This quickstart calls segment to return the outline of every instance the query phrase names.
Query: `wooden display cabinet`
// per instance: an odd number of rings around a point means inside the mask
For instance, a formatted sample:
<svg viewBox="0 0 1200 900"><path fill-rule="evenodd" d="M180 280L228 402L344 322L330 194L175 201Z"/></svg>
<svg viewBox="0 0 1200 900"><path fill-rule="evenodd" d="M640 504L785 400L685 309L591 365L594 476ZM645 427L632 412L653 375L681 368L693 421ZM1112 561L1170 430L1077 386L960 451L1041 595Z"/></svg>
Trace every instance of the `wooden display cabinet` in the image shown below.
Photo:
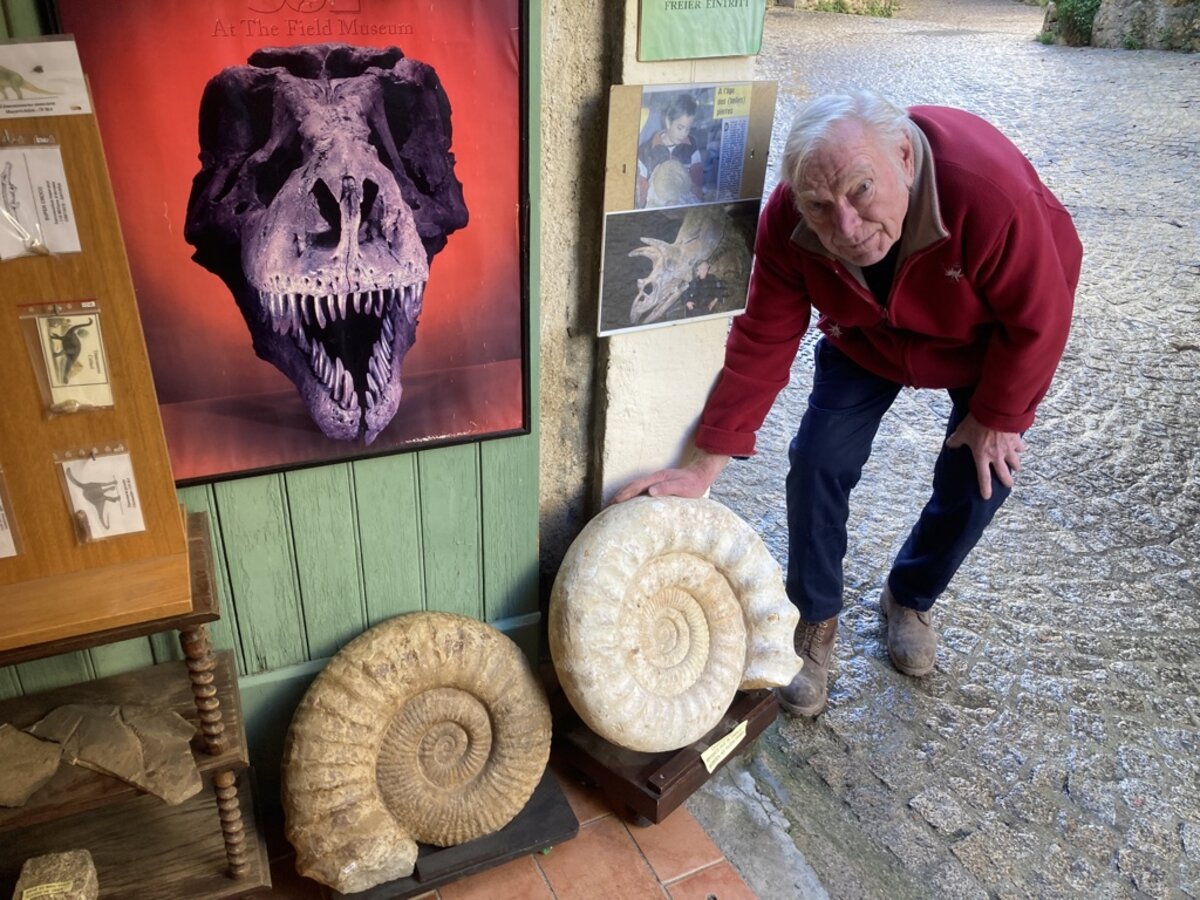
<svg viewBox="0 0 1200 900"><path fill-rule="evenodd" d="M180 805L172 806L117 779L63 762L52 779L19 808L0 808L0 896L9 896L25 859L46 853L87 848L96 863L101 897L218 898L241 896L271 886L267 854L255 823L252 779L232 653L212 652L206 624L218 618L206 515L189 516L191 566L196 605L188 614L124 627L108 632L0 653L1 665L167 630L179 630L185 659L0 703L0 721L27 728L56 707L71 703L118 705L128 703L175 711L198 726L192 749L205 787Z"/></svg>
<svg viewBox="0 0 1200 900"><path fill-rule="evenodd" d="M8 491L5 512L19 539L19 553L0 559L0 652L191 611L185 522L177 499L131 279L96 120L91 114L6 120L0 141L27 145L51 135L60 146L82 252L21 257L0 262L0 352L4 360L4 399L0 406L0 465ZM30 346L21 310L32 304L47 305L93 300L101 303L104 346L114 405L75 413L51 414L44 396L44 378ZM100 448L119 444L129 451L145 530L89 542L81 540L64 491L55 456L70 448Z"/></svg>

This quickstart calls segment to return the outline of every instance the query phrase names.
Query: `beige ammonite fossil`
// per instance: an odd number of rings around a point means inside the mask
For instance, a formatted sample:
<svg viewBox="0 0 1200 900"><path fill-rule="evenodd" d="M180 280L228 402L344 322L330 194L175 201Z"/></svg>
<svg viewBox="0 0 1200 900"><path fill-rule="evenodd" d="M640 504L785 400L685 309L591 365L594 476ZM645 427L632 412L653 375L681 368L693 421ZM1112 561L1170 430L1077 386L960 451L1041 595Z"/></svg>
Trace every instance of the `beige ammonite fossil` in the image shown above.
<svg viewBox="0 0 1200 900"><path fill-rule="evenodd" d="M694 742L719 723L738 689L757 689L789 683L802 666L792 647L798 612L785 595L781 571L753 529L725 506L707 499L641 497L609 507L587 525L568 550L553 587L549 615L550 650L559 682L575 710L593 731L613 743L634 750L653 752L676 749Z"/></svg>
<svg viewBox="0 0 1200 900"><path fill-rule="evenodd" d="M283 758L283 800L288 838L296 850L298 872L347 894L412 874L418 842L441 846L455 845L499 830L523 809L542 776L550 753L551 718L544 692L517 645L494 628L468 617L444 613L414 613L396 617L368 630L343 648L313 682L292 719Z"/></svg>

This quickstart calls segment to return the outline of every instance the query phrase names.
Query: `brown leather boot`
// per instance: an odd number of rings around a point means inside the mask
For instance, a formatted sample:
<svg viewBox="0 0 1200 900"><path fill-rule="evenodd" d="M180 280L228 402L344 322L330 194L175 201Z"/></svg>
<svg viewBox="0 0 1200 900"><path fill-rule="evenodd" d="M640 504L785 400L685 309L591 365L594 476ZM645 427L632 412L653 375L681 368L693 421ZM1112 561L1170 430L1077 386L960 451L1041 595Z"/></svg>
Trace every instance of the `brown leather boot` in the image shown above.
<svg viewBox="0 0 1200 900"><path fill-rule="evenodd" d="M820 622L811 622L800 621L796 629L794 639L795 652L803 659L803 667L788 685L776 689L780 706L790 713L805 716L815 716L823 710L827 701L828 665L836 633L838 620L836 616Z"/></svg>
<svg viewBox="0 0 1200 900"><path fill-rule="evenodd" d="M896 669L907 675L920 677L928 674L934 667L936 653L937 635L931 624L931 611L923 612L899 605L893 596L889 586L885 583L881 600L881 610L887 622L887 646L890 657Z"/></svg>

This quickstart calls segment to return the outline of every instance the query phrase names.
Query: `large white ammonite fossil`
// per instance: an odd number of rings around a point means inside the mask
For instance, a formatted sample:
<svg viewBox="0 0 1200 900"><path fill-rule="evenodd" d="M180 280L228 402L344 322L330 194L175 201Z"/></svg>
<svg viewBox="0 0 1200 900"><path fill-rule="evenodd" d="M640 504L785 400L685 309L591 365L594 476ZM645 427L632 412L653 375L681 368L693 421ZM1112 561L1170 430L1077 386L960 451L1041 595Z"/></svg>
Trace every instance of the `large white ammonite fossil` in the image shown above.
<svg viewBox="0 0 1200 900"><path fill-rule="evenodd" d="M407 876L414 870L418 842L439 846L455 845L500 830L524 808L544 772L550 749L551 715L543 690L517 645L494 628L468 617L443 613L414 613L396 617L368 630L343 648L313 682L292 719L283 758L283 799L287 836L297 851L297 871L347 894Z"/></svg>
<svg viewBox="0 0 1200 900"><path fill-rule="evenodd" d="M560 684L577 713L593 731L614 744L651 753L690 745L717 725L738 691L787 684L802 667L792 645L799 614L785 594L780 568L752 528L726 507L712 500L642 497L609 507L587 525L569 549L555 581L549 609L549 646Z"/></svg>

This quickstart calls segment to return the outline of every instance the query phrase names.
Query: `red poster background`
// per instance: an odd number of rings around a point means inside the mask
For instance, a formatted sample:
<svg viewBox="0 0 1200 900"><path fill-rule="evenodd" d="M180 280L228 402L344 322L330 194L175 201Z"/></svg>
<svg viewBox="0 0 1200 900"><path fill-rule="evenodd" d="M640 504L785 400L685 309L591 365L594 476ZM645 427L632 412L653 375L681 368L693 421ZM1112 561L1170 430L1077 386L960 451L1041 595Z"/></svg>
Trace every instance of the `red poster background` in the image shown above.
<svg viewBox="0 0 1200 900"><path fill-rule="evenodd" d="M517 0L119 0L57 0L64 32L74 34L93 95L115 193L176 478L184 482L516 432L526 427L523 346L525 319L520 266L520 24ZM254 353L246 325L223 281L191 260L193 248L182 239L187 202L198 161L198 111L204 86L221 68L244 63L258 48L327 42L394 47L436 69L452 108L453 152L470 219L433 259L415 344L401 371L404 396L391 424L371 446L327 439L312 421L290 380Z"/></svg>

